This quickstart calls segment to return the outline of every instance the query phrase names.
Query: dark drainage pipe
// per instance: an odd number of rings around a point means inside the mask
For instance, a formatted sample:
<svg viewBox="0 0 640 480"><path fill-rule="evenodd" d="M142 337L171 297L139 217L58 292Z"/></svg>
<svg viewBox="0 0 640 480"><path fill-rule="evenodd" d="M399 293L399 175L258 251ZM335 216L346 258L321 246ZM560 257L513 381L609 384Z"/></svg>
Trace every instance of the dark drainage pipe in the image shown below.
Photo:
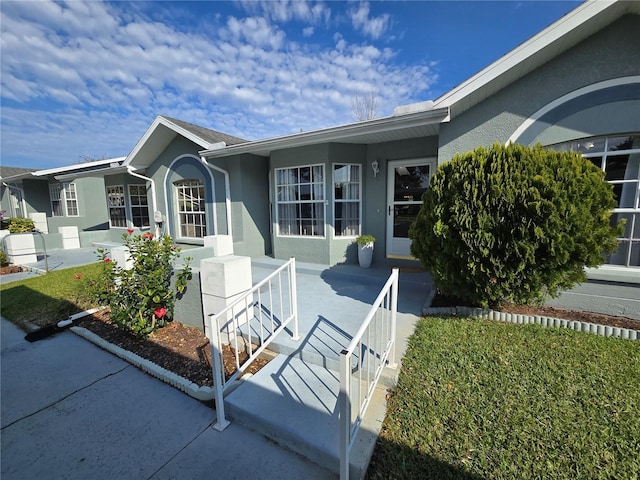
<svg viewBox="0 0 640 480"><path fill-rule="evenodd" d="M34 342L51 336L72 326L74 321L102 310L105 307L100 307L77 313L72 315L67 319L47 325L27 334L24 338L29 342Z"/></svg>

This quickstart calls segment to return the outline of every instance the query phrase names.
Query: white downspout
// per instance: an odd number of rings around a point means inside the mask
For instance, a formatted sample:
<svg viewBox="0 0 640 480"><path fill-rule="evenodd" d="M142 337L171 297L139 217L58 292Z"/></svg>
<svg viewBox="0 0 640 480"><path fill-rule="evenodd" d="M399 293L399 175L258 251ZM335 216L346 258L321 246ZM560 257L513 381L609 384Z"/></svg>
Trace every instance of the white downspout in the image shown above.
<svg viewBox="0 0 640 480"><path fill-rule="evenodd" d="M201 156L200 158L203 164L223 174L225 181L225 202L226 206L227 228L227 235L232 236L231 206L230 189L230 185L229 174L227 171L208 162L204 156Z"/></svg>
<svg viewBox="0 0 640 480"><path fill-rule="evenodd" d="M155 183L153 179L149 177L146 177L134 171L133 167L127 165L127 172L131 175L138 178L142 179L148 182L150 182L151 186L152 205L153 215L155 226L155 237L158 238L160 233L159 230L158 223L156 220L155 215L157 211L156 192L155 187Z"/></svg>

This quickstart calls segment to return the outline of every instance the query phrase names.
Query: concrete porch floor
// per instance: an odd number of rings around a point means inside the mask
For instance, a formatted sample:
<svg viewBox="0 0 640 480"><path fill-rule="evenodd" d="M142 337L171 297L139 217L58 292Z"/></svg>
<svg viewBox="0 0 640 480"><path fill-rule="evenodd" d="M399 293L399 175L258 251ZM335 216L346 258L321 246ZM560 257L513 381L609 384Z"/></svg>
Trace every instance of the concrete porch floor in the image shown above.
<svg viewBox="0 0 640 480"><path fill-rule="evenodd" d="M288 448L335 472L339 471L339 424L338 407L339 377L338 368L340 351L346 348L364 320L372 305L391 273L391 267L362 269L356 265L339 265L332 267L297 262L297 277L299 328L300 340L294 341L284 331L269 348L281 353L265 367L234 390L224 399L227 417L268 437ZM363 478L386 412L386 388L395 385L399 369L386 368L361 426L350 457L351 478ZM400 361L406 349L407 341L413 331L431 287L431 279L428 273L401 270L399 280L396 350L396 361ZM254 286L285 262L265 257L252 260L252 273Z"/></svg>

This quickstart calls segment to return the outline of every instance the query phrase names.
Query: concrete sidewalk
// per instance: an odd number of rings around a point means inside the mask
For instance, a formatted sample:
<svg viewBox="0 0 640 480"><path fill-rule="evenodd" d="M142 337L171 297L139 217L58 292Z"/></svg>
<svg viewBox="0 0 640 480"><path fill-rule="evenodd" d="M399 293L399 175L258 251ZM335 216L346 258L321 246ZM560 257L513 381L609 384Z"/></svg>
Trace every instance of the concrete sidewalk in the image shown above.
<svg viewBox="0 0 640 480"><path fill-rule="evenodd" d="M173 478L276 479L289 478L320 479L337 478L334 474L237 424L232 424L222 434L211 428L216 411L153 378L69 332L65 332L35 343L26 342L22 331L6 320L1 318L1 434L0 438L1 466L0 475L4 480L41 478L102 479L125 478L156 479Z"/></svg>

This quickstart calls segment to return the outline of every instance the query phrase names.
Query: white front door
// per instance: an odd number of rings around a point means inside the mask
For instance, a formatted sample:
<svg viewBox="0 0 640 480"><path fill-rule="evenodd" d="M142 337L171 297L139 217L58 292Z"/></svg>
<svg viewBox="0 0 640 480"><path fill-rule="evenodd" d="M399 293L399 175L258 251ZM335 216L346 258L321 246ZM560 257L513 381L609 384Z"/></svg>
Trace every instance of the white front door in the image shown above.
<svg viewBox="0 0 640 480"><path fill-rule="evenodd" d="M412 258L410 251L411 240L409 238L409 228L415 219L422 204L422 195L428 187L431 176L434 172L436 164L436 158L424 158L410 160L392 161L388 162L387 209L387 232L386 253L389 258Z"/></svg>

